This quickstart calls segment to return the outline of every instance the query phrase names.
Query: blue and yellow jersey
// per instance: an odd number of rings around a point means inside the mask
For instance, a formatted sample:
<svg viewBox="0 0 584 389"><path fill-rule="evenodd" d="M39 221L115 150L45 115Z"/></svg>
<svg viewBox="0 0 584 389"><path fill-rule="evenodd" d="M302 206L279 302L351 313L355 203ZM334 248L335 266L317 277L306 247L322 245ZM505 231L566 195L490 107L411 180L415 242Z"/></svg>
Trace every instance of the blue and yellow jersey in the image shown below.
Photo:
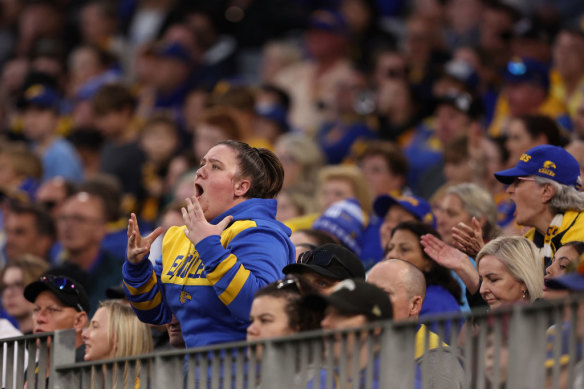
<svg viewBox="0 0 584 389"><path fill-rule="evenodd" d="M565 211L563 219L560 228L549 226L547 236L544 236L536 231L535 228L530 229L524 236L533 242L537 247L541 249L548 238L549 238L553 256L555 252L566 243L572 241L584 241L584 212L572 211ZM551 258L543 257L542 255L542 261L546 268L551 264Z"/></svg>
<svg viewBox="0 0 584 389"><path fill-rule="evenodd" d="M123 268L124 285L129 299L140 320L155 324L163 324L171 321L171 314L175 315L181 324L184 339L187 347L193 347L245 339L245 332L249 322L249 311L256 292L269 283L283 277L282 270L285 265L295 262L295 249L289 238L290 229L275 220L276 199L249 199L237 205L211 221L214 225L230 214L235 219L221 234L207 237L194 246L184 233L185 227L173 227L166 232L163 240L161 260L154 267L147 259L136 265L126 261Z"/></svg>

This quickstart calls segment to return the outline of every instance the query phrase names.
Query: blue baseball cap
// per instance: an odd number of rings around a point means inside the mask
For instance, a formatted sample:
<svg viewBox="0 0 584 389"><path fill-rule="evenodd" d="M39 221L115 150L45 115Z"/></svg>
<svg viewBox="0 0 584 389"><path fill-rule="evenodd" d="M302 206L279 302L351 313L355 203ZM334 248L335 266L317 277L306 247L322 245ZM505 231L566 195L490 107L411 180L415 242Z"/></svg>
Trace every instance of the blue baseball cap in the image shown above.
<svg viewBox="0 0 584 389"><path fill-rule="evenodd" d="M584 274L574 273L570 273L559 277L552 278L545 280L545 285L550 289L569 290L579 292L584 292Z"/></svg>
<svg viewBox="0 0 584 389"><path fill-rule="evenodd" d="M550 85L549 70L546 65L536 60L528 58L522 58L516 57L510 61L505 68L503 76L504 80L509 83L530 83L538 85L545 89L547 91Z"/></svg>
<svg viewBox="0 0 584 389"><path fill-rule="evenodd" d="M553 180L563 185L572 186L580 190L581 185L580 168L577 161L574 157L561 147L549 145L541 145L533 148L522 154L515 167L495 173L496 179L504 184L508 185L512 183L516 177L533 176L537 176Z"/></svg>
<svg viewBox="0 0 584 389"><path fill-rule="evenodd" d="M561 276L548 279L545 280L545 285L550 289L568 290L578 292L584 292L584 257L581 256L576 267L575 271L566 274Z"/></svg>
<svg viewBox="0 0 584 389"><path fill-rule="evenodd" d="M309 22L309 28L311 29L322 30L334 33L341 34L346 34L348 30L348 26L345 18L340 11L325 9L321 9L313 12L310 17Z"/></svg>
<svg viewBox="0 0 584 389"><path fill-rule="evenodd" d="M430 204L422 198L415 196L402 196L396 198L386 194L377 197L374 202L373 207L375 212L379 217L384 218L387 213L392 206L396 205L400 206L413 215L419 220L430 225L436 229L436 219L432 212Z"/></svg>
<svg viewBox="0 0 584 389"><path fill-rule="evenodd" d="M58 91L55 89L46 85L40 84L34 84L27 88L17 102L17 106L22 109L32 106L57 110L59 106L60 98Z"/></svg>
<svg viewBox="0 0 584 389"><path fill-rule="evenodd" d="M181 44L177 42L174 42L163 45L157 52L159 57L173 59L181 61L191 65L193 61L191 55L186 47Z"/></svg>
<svg viewBox="0 0 584 389"><path fill-rule="evenodd" d="M280 128L282 132L289 132L289 126L287 118L287 112L281 105L277 104L260 104L256 106L256 114L260 117L271 121L276 123Z"/></svg>

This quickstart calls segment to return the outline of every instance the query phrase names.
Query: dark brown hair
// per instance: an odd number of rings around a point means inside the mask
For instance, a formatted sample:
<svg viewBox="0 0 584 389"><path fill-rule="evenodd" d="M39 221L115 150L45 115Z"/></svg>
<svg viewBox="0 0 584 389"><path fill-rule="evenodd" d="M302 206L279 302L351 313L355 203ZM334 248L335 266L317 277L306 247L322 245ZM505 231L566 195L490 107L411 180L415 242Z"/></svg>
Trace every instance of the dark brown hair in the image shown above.
<svg viewBox="0 0 584 389"><path fill-rule="evenodd" d="M452 275L449 269L446 268L436 262L426 253L418 240L423 257L432 264L429 272L423 272L425 277L427 286L434 285L438 285L444 288L455 298L459 305L463 305L462 298L462 291L459 284ZM441 238L437 231L431 226L425 223L417 221L406 221L398 224L392 231L391 236L393 237L396 231L402 230L410 232L419 238L426 234L430 234L440 239Z"/></svg>
<svg viewBox="0 0 584 389"><path fill-rule="evenodd" d="M407 175L408 169L408 163L405 156L397 144L391 142L375 140L367 142L363 151L357 155L357 162L361 163L365 158L373 156L381 156L385 161L388 168L392 174L404 177Z"/></svg>
<svg viewBox="0 0 584 389"><path fill-rule="evenodd" d="M263 198L268 199L275 198L282 188L284 173L283 167L277 156L268 149L252 147L245 143L231 140L227 140L219 143L227 146L235 150L239 161L240 176L250 179L250 187L246 195L247 198Z"/></svg>
<svg viewBox="0 0 584 389"><path fill-rule="evenodd" d="M101 116L105 115L113 111L121 111L125 109L129 109L133 113L137 104L136 99L129 88L121 84L108 84L100 88L92 100L92 106L96 115Z"/></svg>
<svg viewBox="0 0 584 389"><path fill-rule="evenodd" d="M302 303L302 299L305 295L316 293L316 290L306 281L300 277L289 275L283 279L267 285L256 293L255 298L266 296L281 299L285 301L284 311L287 316L289 328L296 331L305 331L320 328L320 323L323 317L324 312L306 308Z"/></svg>
<svg viewBox="0 0 584 389"><path fill-rule="evenodd" d="M522 115L517 118L524 126L526 131L532 139L535 139L542 134L544 135L547 140L547 144L558 146L564 146L565 142L562 138L561 130L555 120L546 115Z"/></svg>

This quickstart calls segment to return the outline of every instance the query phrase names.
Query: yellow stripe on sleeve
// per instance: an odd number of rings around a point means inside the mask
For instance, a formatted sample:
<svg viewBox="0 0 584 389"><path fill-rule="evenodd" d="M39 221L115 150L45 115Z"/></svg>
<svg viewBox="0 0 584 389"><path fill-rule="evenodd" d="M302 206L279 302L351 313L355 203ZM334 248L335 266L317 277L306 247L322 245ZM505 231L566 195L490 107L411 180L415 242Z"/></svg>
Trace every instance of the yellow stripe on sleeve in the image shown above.
<svg viewBox="0 0 584 389"><path fill-rule="evenodd" d="M139 310L145 311L150 310L161 304L162 300L162 296L160 292L157 292L153 299L148 301L140 302L130 302L133 307Z"/></svg>
<svg viewBox="0 0 584 389"><path fill-rule="evenodd" d="M250 275L250 271L244 268L242 264L232 280L228 286L220 296L219 294L219 298L225 305L229 305L237 296Z"/></svg>
<svg viewBox="0 0 584 389"><path fill-rule="evenodd" d="M236 259L235 255L231 254L226 258L222 261L214 270L208 273L206 278L213 284L217 283L236 263Z"/></svg>
<svg viewBox="0 0 584 389"><path fill-rule="evenodd" d="M124 281L124 284L132 296L134 296L147 293L151 291L156 284L157 283L156 276L153 269L151 278L147 281L147 283L143 285L138 288L135 288L129 285Z"/></svg>

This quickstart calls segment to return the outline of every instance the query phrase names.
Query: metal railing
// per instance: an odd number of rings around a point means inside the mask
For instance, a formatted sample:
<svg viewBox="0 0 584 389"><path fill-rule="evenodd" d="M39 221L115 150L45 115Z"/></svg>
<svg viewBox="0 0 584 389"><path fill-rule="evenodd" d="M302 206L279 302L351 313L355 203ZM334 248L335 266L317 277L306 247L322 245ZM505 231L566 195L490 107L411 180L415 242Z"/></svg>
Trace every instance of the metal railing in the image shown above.
<svg viewBox="0 0 584 389"><path fill-rule="evenodd" d="M21 388L26 381L28 388L57 388L63 389L84 388L203 388L207 389L238 388L367 388L450 388L527 388L531 389L572 388L584 379L582 352L584 333L584 297L580 296L561 301L515 306L493 312L473 312L472 316L443 316L424 321L425 326L410 322L384 322L344 331L316 331L253 342L240 342L194 349L169 351L113 360L75 363L74 331L70 330L49 334L0 340L4 348L2 381L5 388ZM433 332L423 330L431 327Z"/></svg>

